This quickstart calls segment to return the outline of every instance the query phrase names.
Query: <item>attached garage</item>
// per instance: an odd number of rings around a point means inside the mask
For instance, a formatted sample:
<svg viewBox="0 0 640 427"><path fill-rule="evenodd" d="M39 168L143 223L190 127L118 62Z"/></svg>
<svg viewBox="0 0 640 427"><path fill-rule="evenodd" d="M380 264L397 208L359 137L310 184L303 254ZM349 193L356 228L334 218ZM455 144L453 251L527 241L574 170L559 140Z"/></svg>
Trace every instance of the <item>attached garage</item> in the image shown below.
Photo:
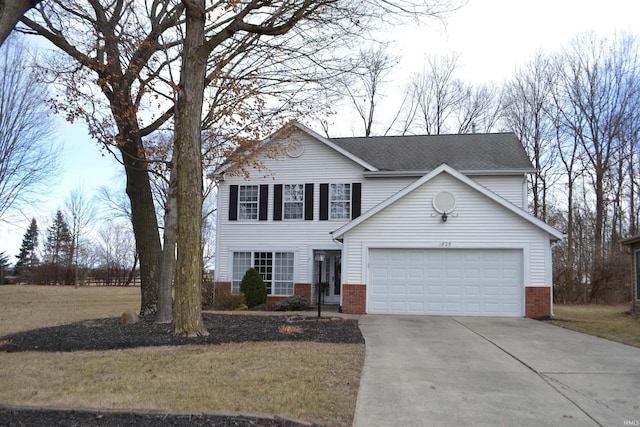
<svg viewBox="0 0 640 427"><path fill-rule="evenodd" d="M551 243L562 238L562 234L476 182L446 165L442 165L333 233L335 239L343 243L343 257L341 305L346 313L470 316L524 317L539 318L552 314L552 264Z"/></svg>
<svg viewBox="0 0 640 427"><path fill-rule="evenodd" d="M515 249L369 249L369 286L368 313L391 314L486 316L519 317L524 316L523 301L523 251Z"/></svg>

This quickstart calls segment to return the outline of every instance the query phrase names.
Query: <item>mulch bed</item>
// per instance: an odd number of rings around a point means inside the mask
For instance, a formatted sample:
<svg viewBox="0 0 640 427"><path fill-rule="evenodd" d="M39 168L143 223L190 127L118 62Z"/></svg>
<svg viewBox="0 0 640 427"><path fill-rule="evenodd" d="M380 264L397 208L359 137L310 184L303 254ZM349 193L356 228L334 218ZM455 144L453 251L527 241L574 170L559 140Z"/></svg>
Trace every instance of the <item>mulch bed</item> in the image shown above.
<svg viewBox="0 0 640 427"><path fill-rule="evenodd" d="M365 343L356 319L306 317L302 316L270 316L203 313L203 322L210 335L199 337L182 337L173 335L170 324L155 323L152 317L143 318L136 324L123 324L120 318L95 319L72 324L43 328L0 337L0 351L7 352L39 351L46 352L101 351L141 347L189 345L211 345L229 343L279 341L310 341L324 343ZM0 407L0 425L5 426L177 426L284 426L308 426L309 424L273 417L256 417L243 415L197 414L179 414L108 411L104 412L29 408ZM281 332L281 327L294 326L286 333Z"/></svg>

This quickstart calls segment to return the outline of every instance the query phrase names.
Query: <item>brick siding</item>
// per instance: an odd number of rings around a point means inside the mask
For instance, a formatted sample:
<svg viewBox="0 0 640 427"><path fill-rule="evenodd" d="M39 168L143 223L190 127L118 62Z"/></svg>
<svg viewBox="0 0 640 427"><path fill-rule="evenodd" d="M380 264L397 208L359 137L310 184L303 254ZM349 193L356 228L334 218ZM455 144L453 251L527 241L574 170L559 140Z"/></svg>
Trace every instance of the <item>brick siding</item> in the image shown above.
<svg viewBox="0 0 640 427"><path fill-rule="evenodd" d="M367 286L363 284L362 285L352 284L344 284L343 287L342 309L345 314L366 314L366 292Z"/></svg>
<svg viewBox="0 0 640 427"><path fill-rule="evenodd" d="M526 287L526 292L525 305L526 303L525 314L525 318L542 318L551 316L551 287Z"/></svg>

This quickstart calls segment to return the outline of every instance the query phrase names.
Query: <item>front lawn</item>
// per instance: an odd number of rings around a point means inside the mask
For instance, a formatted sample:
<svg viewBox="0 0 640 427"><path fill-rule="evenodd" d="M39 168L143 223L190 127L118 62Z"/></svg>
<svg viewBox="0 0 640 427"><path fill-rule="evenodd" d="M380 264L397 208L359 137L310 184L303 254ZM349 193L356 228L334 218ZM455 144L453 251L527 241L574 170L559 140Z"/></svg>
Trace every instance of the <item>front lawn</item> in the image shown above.
<svg viewBox="0 0 640 427"><path fill-rule="evenodd" d="M551 323L565 328L637 347L640 347L640 319L632 317L629 313L630 308L630 304L618 305L566 305L554 304L554 317Z"/></svg>
<svg viewBox="0 0 640 427"><path fill-rule="evenodd" d="M352 424L364 355L364 344L343 344L301 341L235 342L216 345L174 345L94 351L40 351L0 352L0 404L35 406L177 410L192 411L236 411L273 414L330 426L348 426ZM84 288L32 286L0 286L0 337L13 333L31 331L36 328L61 325L97 318L117 317L127 309L138 309L140 288ZM88 322L87 327L98 323ZM132 329L131 339L136 339Z"/></svg>

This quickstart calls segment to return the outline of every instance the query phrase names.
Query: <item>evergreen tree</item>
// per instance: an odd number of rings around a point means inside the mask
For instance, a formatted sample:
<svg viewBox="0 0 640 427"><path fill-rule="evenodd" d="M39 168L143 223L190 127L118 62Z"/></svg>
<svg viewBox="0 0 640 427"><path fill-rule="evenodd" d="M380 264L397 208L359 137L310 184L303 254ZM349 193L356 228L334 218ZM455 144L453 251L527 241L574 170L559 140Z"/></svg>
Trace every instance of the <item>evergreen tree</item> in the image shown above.
<svg viewBox="0 0 640 427"><path fill-rule="evenodd" d="M6 270L9 266L9 256L4 253L5 252L0 252L0 285L3 285L5 282L5 272Z"/></svg>
<svg viewBox="0 0 640 427"><path fill-rule="evenodd" d="M56 215L52 224L47 230L47 239L44 246L44 261L48 266L48 280L58 284L60 278L60 273L71 266L73 258L73 239L69 228L61 211L57 211Z"/></svg>
<svg viewBox="0 0 640 427"><path fill-rule="evenodd" d="M63 265L67 265L69 260L71 259L72 239L70 230L61 211L57 211L57 212L52 225L47 230L47 239L45 243L44 254L44 261L48 263Z"/></svg>
<svg viewBox="0 0 640 427"><path fill-rule="evenodd" d="M38 245L38 229L36 220L33 218L27 230L24 235L19 254L16 257L18 258L14 270L15 275L27 276L38 263L36 252Z"/></svg>

